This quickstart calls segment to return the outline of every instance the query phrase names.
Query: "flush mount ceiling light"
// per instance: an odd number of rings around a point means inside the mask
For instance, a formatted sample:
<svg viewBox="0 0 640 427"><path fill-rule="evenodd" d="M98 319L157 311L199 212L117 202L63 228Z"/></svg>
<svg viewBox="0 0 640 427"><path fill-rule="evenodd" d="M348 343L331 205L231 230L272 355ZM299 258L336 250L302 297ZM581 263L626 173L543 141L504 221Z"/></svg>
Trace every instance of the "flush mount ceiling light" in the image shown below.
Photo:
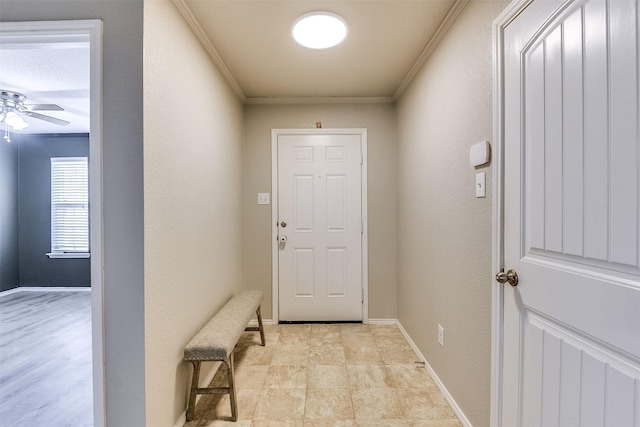
<svg viewBox="0 0 640 427"><path fill-rule="evenodd" d="M335 46L344 40L348 32L347 25L343 18L335 14L328 12L313 12L300 16L294 23L292 29L292 36L300 45L313 49L324 49Z"/></svg>

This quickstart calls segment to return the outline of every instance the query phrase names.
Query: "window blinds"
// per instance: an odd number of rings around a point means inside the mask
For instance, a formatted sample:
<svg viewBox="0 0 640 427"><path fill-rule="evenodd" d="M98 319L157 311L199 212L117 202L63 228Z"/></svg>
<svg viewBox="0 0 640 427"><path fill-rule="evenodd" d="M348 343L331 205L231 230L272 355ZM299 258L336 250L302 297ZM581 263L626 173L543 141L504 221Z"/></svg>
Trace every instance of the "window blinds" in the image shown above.
<svg viewBox="0 0 640 427"><path fill-rule="evenodd" d="M88 185L88 157L60 157L51 159L51 253L89 253L89 211L88 206L89 202Z"/></svg>

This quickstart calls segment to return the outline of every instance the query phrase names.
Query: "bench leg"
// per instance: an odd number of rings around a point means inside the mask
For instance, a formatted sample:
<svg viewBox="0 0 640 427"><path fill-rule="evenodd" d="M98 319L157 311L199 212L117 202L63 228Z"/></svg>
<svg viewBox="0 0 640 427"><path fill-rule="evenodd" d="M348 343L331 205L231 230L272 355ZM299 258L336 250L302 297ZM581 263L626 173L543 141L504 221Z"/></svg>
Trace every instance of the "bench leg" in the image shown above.
<svg viewBox="0 0 640 427"><path fill-rule="evenodd" d="M259 326L259 330L261 338L262 346L265 346L266 344L265 336L262 319L261 314L260 307L260 305L256 311Z"/></svg>
<svg viewBox="0 0 640 427"><path fill-rule="evenodd" d="M228 377L229 393L231 409L232 417L232 421L236 422L238 418L237 409L237 405L236 386L235 382L234 361L234 352L232 351L228 359L228 362L223 362L226 363L228 368Z"/></svg>
<svg viewBox="0 0 640 427"><path fill-rule="evenodd" d="M187 411L186 416L186 421L191 421L194 417L196 398L199 380L200 366L200 361L190 361L193 366L193 375L191 385Z"/></svg>

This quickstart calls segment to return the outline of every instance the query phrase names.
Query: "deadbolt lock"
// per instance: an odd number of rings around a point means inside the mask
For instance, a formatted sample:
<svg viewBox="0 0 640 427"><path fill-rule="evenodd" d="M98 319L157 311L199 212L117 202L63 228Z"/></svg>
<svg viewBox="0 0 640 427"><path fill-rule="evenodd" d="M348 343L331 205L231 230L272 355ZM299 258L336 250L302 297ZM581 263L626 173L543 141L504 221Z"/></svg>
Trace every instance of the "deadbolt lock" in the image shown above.
<svg viewBox="0 0 640 427"><path fill-rule="evenodd" d="M286 228L287 224L285 221L282 221L280 224L280 225L282 228Z"/></svg>

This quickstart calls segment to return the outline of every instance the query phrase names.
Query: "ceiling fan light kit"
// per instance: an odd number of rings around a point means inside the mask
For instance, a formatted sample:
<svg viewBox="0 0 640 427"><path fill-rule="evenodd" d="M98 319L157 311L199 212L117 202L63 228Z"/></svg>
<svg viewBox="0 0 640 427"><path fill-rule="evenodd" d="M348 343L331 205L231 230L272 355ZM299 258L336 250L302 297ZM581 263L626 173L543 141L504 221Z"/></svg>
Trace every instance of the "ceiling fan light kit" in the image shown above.
<svg viewBox="0 0 640 427"><path fill-rule="evenodd" d="M71 122L34 112L34 110L65 111L60 106L53 104L32 104L34 105L25 104L26 96L20 93L8 90L0 90L0 123L5 123L5 133L4 138L7 142L11 142L10 135L10 129L15 130L20 130L25 128L30 125L23 119L22 115L42 120L62 126L68 125Z"/></svg>
<svg viewBox="0 0 640 427"><path fill-rule="evenodd" d="M291 33L294 39L302 46L312 49L326 49L340 44L346 37L348 33L348 29L346 21L338 15L330 12L319 11L305 14L299 17L293 24Z"/></svg>

